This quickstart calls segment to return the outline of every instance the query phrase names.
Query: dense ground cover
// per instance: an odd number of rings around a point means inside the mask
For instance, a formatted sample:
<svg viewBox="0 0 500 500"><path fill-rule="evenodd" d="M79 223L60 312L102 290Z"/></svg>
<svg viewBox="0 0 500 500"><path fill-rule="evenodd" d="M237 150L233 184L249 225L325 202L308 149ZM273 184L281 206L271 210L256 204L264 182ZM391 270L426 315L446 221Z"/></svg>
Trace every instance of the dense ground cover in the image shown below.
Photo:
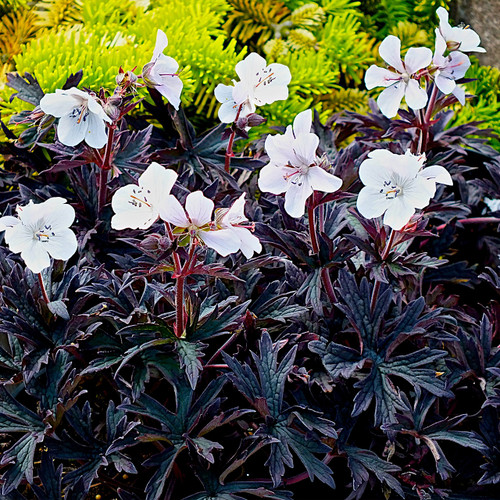
<svg viewBox="0 0 500 500"><path fill-rule="evenodd" d="M244 0L166 1L153 6L113 2L6 2L2 29L25 36L3 50L5 72L10 72L2 92L2 140L0 281L0 425L2 498L79 499L398 498L497 498L500 478L499 221L500 158L493 129L497 128L497 71L475 63L472 30L451 28L436 16L436 7L448 2L398 1L249 2ZM402 40L402 62L396 35Z"/></svg>

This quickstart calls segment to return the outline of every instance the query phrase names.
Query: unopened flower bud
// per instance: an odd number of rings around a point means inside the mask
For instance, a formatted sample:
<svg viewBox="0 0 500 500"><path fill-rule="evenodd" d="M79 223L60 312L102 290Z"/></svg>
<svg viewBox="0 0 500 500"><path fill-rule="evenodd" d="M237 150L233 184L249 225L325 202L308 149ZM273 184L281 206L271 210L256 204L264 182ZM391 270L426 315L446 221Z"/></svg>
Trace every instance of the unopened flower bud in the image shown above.
<svg viewBox="0 0 500 500"><path fill-rule="evenodd" d="M247 126L252 127L258 126L266 122L268 120L267 119L255 113L250 113L252 114L247 115L246 120L247 118Z"/></svg>
<svg viewBox="0 0 500 500"><path fill-rule="evenodd" d="M154 79L153 74L153 69L155 65L155 62L150 62L145 65L142 70L142 76L143 80L147 87L155 88L159 83Z"/></svg>
<svg viewBox="0 0 500 500"><path fill-rule="evenodd" d="M119 72L115 79L117 85L123 88L128 88L136 85L138 80L138 76L132 71L125 71L120 67Z"/></svg>
<svg viewBox="0 0 500 500"><path fill-rule="evenodd" d="M146 252L154 254L162 253L169 249L172 243L168 237L160 235L155 233L147 236L141 243L140 247Z"/></svg>
<svg viewBox="0 0 500 500"><path fill-rule="evenodd" d="M103 108L106 114L110 117L113 122L115 122L120 119L121 115L120 107L119 107L122 101L119 97L112 96L104 102Z"/></svg>

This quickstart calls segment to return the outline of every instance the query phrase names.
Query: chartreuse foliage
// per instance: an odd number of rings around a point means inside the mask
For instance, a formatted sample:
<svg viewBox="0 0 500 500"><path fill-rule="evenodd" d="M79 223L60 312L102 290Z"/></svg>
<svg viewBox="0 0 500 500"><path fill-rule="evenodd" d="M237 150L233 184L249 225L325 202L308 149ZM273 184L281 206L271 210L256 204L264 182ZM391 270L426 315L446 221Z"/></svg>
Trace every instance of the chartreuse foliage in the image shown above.
<svg viewBox="0 0 500 500"><path fill-rule="evenodd" d="M251 49L266 55L269 60L289 65L293 76L289 99L263 108L261 112L269 120L269 124L289 123L297 113L313 105L325 120L331 113L345 110L360 111L368 109L368 94L361 79L368 66L378 60L377 45L389 33L401 38L403 51L412 46L433 46L432 26L436 23L435 11L438 6L448 6L450 0L290 0L286 1L222 0L163 0L148 3L129 0L70 2L66 0L50 0L34 2L19 0L4 3L4 14L0 22L0 43L3 65L0 76L12 70L34 74L45 92L53 91L65 82L68 72L83 70L82 84L97 91L101 85L111 89L120 64L126 70L149 62L154 44L156 28L161 28L167 35L170 43L166 53L179 61L184 84L183 104L192 106L202 122L215 118L218 104L212 92L218 83L228 83L235 77L234 66ZM477 95L475 113L488 126L498 130L496 100L490 96L499 92L498 82L490 76L486 78L493 84L484 95L470 84L468 88ZM10 90L0 90L0 106L4 119L21 110L19 101L8 103ZM453 121L460 124L470 120L470 112L465 111L463 118L458 117ZM476 72L489 72L478 68Z"/></svg>

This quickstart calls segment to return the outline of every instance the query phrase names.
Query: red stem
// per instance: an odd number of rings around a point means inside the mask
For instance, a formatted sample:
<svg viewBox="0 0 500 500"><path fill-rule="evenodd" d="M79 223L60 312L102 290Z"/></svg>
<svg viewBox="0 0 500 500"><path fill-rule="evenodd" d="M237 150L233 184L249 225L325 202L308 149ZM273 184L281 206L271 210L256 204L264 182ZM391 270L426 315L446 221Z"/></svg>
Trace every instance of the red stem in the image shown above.
<svg viewBox="0 0 500 500"><path fill-rule="evenodd" d="M51 301L50 300L46 291L46 289L44 285L43 280L41 273L37 273L38 279L42 293L44 299L47 304Z"/></svg>
<svg viewBox="0 0 500 500"><path fill-rule="evenodd" d="M98 206L98 212L100 213L106 203L107 193L107 185L108 171L111 167L110 163L111 161L111 154L113 147L114 136L116 124L108 127L108 139L105 152L104 158L100 167L99 181Z"/></svg>
<svg viewBox="0 0 500 500"><path fill-rule="evenodd" d="M231 157L235 156L234 155L232 149L235 137L236 132L233 130L230 137L225 157L225 170L228 174L229 173ZM234 121L235 122L235 124L238 119L242 109L243 104L240 104L237 113L236 117Z"/></svg>
<svg viewBox="0 0 500 500"><path fill-rule="evenodd" d="M419 141L417 150L417 154L421 154L426 151L427 146L428 134L430 126L438 91L437 85L433 84L430 98L426 108L425 115L422 111L418 111L422 117L421 124Z"/></svg>
<svg viewBox="0 0 500 500"><path fill-rule="evenodd" d="M500 218L490 217L478 217L474 218L460 219L456 222L464 224L485 223L500 223ZM443 224L441 225L436 227L437 230L441 230L445 228L447 224Z"/></svg>

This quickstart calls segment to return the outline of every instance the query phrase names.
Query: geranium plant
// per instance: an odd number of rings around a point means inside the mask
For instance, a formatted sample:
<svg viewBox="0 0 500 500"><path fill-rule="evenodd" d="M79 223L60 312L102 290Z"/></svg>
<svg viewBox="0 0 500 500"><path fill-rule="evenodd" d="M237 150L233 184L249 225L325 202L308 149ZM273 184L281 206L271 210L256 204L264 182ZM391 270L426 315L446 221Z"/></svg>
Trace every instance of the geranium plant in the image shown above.
<svg viewBox="0 0 500 500"><path fill-rule="evenodd" d="M464 79L470 61L463 51L480 50L478 34L449 26L447 14L438 8L435 49L410 47L404 55L399 39L389 34L378 50L388 67L371 66L364 77L368 88L385 87L369 113L333 113L325 124L305 99L302 111L275 130L264 129L255 108L287 98L294 75L285 63L268 62L254 51L236 65L237 83L215 87L221 123L200 134L200 120L189 120L182 92L189 77L165 51L168 34L155 28L156 43L150 63L119 69L115 88L87 89L80 85L82 73L71 75L59 91L45 93L32 75L9 77L10 85L36 108L4 124L1 212L0 279L0 485L2 498L158 500L162 499L323 498L495 498L500 480L499 218L500 158L476 123L447 127L455 105L470 106ZM275 29L286 37L287 20ZM287 43L302 33L296 28Z"/></svg>

